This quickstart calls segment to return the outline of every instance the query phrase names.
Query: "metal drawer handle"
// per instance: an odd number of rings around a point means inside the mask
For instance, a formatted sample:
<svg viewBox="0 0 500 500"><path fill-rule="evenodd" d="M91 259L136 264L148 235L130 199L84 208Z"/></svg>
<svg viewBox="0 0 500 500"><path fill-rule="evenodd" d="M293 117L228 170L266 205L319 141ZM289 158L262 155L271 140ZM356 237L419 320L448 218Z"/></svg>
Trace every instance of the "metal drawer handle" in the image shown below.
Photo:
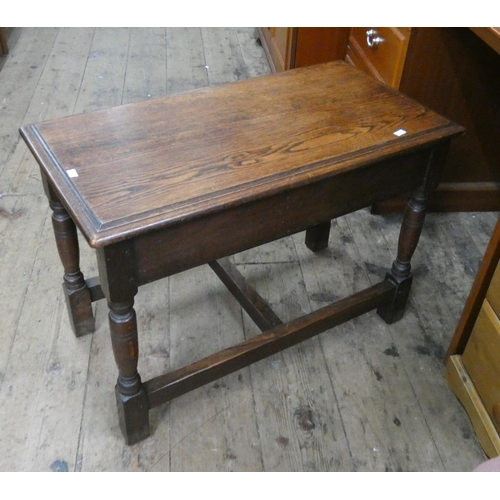
<svg viewBox="0 0 500 500"><path fill-rule="evenodd" d="M373 29L371 29L366 32L366 36L367 44L370 48L374 48L378 46L380 43L384 41L384 39L378 35L377 31Z"/></svg>

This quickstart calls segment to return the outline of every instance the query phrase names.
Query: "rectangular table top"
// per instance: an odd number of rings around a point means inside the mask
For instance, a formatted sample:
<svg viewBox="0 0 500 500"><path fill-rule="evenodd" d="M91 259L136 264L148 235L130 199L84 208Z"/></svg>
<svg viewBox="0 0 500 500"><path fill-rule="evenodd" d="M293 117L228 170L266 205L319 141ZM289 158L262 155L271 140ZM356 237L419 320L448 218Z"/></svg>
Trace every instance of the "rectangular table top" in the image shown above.
<svg viewBox="0 0 500 500"><path fill-rule="evenodd" d="M462 128L397 92L376 82L343 62L335 62L159 98L143 102L22 126L21 133L47 177L92 247L101 247L117 241L306 184L348 169L356 169L384 158L410 151L461 133Z"/></svg>

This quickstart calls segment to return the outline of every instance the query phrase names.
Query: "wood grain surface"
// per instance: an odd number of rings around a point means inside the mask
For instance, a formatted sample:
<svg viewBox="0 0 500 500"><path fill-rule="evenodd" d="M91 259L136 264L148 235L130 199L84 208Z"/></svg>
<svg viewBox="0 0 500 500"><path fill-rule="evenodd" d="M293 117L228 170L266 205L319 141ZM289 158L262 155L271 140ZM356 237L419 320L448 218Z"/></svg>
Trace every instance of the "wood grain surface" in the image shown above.
<svg viewBox="0 0 500 500"><path fill-rule="evenodd" d="M334 175L460 132L459 127L409 99L378 84L341 61L176 95L60 119L22 128L21 132L44 170L92 246L108 244L127 233L127 237L231 206L267 196L279 190L299 186L324 176ZM407 131L400 138L393 133L400 129ZM69 177L67 171L76 171L78 177Z"/></svg>
<svg viewBox="0 0 500 500"><path fill-rule="evenodd" d="M107 324L107 307L104 301L95 304L97 333L76 339L71 332L61 287L62 271L51 232L49 211L40 181L38 165L17 132L22 124L33 123L138 100L147 100L165 88L168 94L269 73L264 53L253 38L253 29L174 28L170 29L16 28L17 39L10 44L10 54L0 71L0 281L8 285L1 288L0 343L0 471L469 471L486 459L467 414L443 378L443 359L499 213L464 213L428 214L413 266L416 277L405 317L398 324L387 326L372 313L337 328L334 336L327 332L150 411L154 437L129 448L123 443L112 398L116 375ZM365 209L332 221L329 247L315 255L305 247L302 233L234 255L234 264L286 322L381 280L394 253L401 221L399 215L373 216ZM140 373L147 379L258 334L258 329L206 265L142 287L135 300L141 337ZM81 265L87 276L97 273L94 252L82 243ZM156 40L154 52L146 47Z"/></svg>

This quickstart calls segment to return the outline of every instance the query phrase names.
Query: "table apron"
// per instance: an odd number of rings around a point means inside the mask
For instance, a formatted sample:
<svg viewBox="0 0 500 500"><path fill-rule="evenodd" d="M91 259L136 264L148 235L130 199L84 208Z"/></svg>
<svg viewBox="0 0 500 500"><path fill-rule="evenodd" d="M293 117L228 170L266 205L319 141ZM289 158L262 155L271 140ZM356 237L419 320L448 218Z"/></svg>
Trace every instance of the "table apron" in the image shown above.
<svg viewBox="0 0 500 500"><path fill-rule="evenodd" d="M134 238L134 248L138 286L206 263L304 230L310 227L401 194L410 192L421 185L425 178L431 149L426 148L353 170L349 170L314 183L283 191L278 194L241 205L226 209Z"/></svg>

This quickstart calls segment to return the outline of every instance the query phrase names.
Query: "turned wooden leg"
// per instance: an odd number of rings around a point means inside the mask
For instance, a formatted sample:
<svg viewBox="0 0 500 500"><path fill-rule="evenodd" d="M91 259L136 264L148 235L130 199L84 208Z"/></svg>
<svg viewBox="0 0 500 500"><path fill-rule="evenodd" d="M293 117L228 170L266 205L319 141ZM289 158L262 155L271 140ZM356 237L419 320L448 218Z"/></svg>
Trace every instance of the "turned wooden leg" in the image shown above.
<svg viewBox="0 0 500 500"><path fill-rule="evenodd" d="M63 285L71 326L76 336L81 336L95 331L95 322L92 310L91 294L85 282L84 276L79 267L79 246L76 226L66 210L49 187L49 203L52 210L52 221L58 253L64 268L64 280Z"/></svg>
<svg viewBox="0 0 500 500"><path fill-rule="evenodd" d="M107 299L110 310L109 315L110 332L113 351L118 371L118 378L115 390L120 426L127 444L131 445L150 436L149 415L149 404L137 369L139 352L137 324L135 311L133 307L135 296L138 290L136 272L136 264L133 243L126 241L107 247L97 249L97 259L102 290Z"/></svg>
<svg viewBox="0 0 500 500"><path fill-rule="evenodd" d="M445 142L436 146L430 151L425 176L422 184L413 194L406 207L400 232L398 244L397 257L385 279L396 285L396 290L392 300L377 309L378 314L389 324L393 323L402 318L412 282L411 267L411 259L416 249L422 230L426 213L427 202L429 195L437 186L444 166L449 143Z"/></svg>
<svg viewBox="0 0 500 500"><path fill-rule="evenodd" d="M137 370L138 358L138 337L136 315L132 303L109 303L110 310L109 317L110 328L113 351L119 374L115 391L118 409L120 426L125 437L126 443L130 445L150 436L149 417L149 410L147 397L142 385L140 376Z"/></svg>
<svg viewBox="0 0 500 500"><path fill-rule="evenodd" d="M393 323L402 318L411 286L412 279L411 270L411 259L417 246L421 233L425 217L427 197L424 188L420 188L412 196L406 207L399 237L398 246L397 257L392 266L390 273L387 274L385 279L393 282L396 286L395 294L391 302L380 307L377 311L380 316L389 324Z"/></svg>
<svg viewBox="0 0 500 500"><path fill-rule="evenodd" d="M306 234L305 243L307 247L311 250L315 252L325 249L328 245L330 230L331 223L328 221L311 227L306 230Z"/></svg>

